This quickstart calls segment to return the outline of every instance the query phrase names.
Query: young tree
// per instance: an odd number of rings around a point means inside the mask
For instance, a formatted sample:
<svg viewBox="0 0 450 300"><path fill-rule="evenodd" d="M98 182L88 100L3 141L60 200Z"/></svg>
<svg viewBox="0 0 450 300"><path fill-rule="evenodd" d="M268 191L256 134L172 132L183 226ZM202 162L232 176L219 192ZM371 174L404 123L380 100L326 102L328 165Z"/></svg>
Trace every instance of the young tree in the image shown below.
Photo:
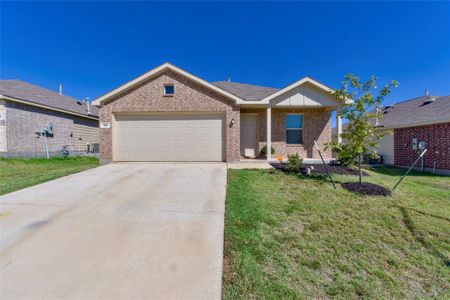
<svg viewBox="0 0 450 300"><path fill-rule="evenodd" d="M359 78L352 74L347 74L339 89L335 90L332 94L337 101L342 104L339 115L348 121L346 129L341 135L345 143L330 142L327 146L336 153L339 160L352 164L357 160L359 175L359 183L362 184L362 168L361 170L362 155L368 153L369 147L378 147L378 141L388 132L379 130L377 124L381 121L382 115L381 105L385 97L390 93L392 88L398 86L398 82L393 80L382 88L376 96L374 95L377 88L377 79L374 75L367 82L362 82ZM373 157L379 157L375 149L372 154Z"/></svg>

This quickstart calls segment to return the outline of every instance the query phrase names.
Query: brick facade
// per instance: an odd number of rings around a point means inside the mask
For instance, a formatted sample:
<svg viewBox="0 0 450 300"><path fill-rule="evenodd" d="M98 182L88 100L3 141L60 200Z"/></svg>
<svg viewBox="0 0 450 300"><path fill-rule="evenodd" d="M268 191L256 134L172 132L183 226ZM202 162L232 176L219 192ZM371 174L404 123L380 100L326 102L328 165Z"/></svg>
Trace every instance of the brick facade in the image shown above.
<svg viewBox="0 0 450 300"><path fill-rule="evenodd" d="M275 150L275 155L280 154L284 156L288 154L298 153L302 158L319 158L320 156L314 146L315 139L322 148L324 157L331 158L331 152L323 150L324 144L331 141L331 112L321 109L282 109L272 108L272 146ZM303 116L303 145L286 145L286 113L301 113ZM248 109L242 108L240 113L257 113L259 126L257 139L259 146L258 152L262 147L266 145L267 120L266 109Z"/></svg>
<svg viewBox="0 0 450 300"><path fill-rule="evenodd" d="M78 117L68 114L33 106L11 101L4 101L6 122L5 130L6 132L6 152L0 152L1 156L39 157L45 156L45 150L44 137L36 135L36 132L42 132L45 126L51 122L54 127L54 136L46 138L50 155L54 156L59 156L63 145L69 145L69 151L71 151L73 126L74 120L79 119ZM83 123L87 126L97 128L99 121L83 118Z"/></svg>
<svg viewBox="0 0 450 300"><path fill-rule="evenodd" d="M256 112L259 116L258 140L260 148L266 144L266 109L246 109L235 105L234 101L216 92L211 90L184 76L170 70L166 70L157 76L140 83L135 87L112 98L101 104L100 109L100 122L107 122L111 124L110 128L100 128L100 158L104 164L113 160L112 134L114 123L114 115L121 113L150 113L163 112L167 113L194 112L221 112L225 114L226 157L226 161L235 161L241 159L240 146L240 113ZM305 158L319 158L318 153L314 148L314 139L322 146L331 140L331 112L323 109L284 109L272 108L272 144L278 153L285 155L291 153L298 153ZM286 145L286 134L285 121L286 113L298 113L304 114L303 135L304 145ZM174 84L175 92L173 96L168 97L164 95L164 84ZM323 156L330 158L332 153L325 151ZM235 122L233 127L228 126L233 118Z"/></svg>
<svg viewBox="0 0 450 300"><path fill-rule="evenodd" d="M419 141L426 141L428 151L424 156L424 168L433 168L435 163L435 168L438 169L450 170L450 123L444 123L431 125L406 128L394 129L394 147L395 165L404 166L410 166L420 154L420 150L414 150L412 147L412 142L415 137Z"/></svg>
<svg viewBox="0 0 450 300"><path fill-rule="evenodd" d="M172 71L165 71L161 75L141 83L136 87L131 90L117 96L107 102L102 104L100 108L100 122L110 122L112 125L113 114L118 113L148 112L222 112L225 114L226 146L226 157L228 161L239 160L240 156L239 152L240 140L240 116L239 107L234 106L234 101L227 98L211 90L206 88L191 80ZM101 127L100 132L100 157L103 162L108 162L112 160L112 128L106 129ZM164 84L174 84L175 88L175 95L168 97L163 95ZM233 118L235 122L233 127L228 126Z"/></svg>

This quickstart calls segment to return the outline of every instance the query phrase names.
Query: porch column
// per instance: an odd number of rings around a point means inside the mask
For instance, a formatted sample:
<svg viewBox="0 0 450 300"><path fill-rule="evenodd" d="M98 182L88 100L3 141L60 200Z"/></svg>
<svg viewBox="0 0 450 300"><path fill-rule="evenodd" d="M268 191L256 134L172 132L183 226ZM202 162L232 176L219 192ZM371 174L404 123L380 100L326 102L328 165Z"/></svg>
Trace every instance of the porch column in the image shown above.
<svg viewBox="0 0 450 300"><path fill-rule="evenodd" d="M337 135L337 141L338 143L342 143L342 136L341 138L342 130L342 119L339 115L340 111L340 109L339 107L336 111L336 117Z"/></svg>
<svg viewBox="0 0 450 300"><path fill-rule="evenodd" d="M266 153L267 160L271 160L271 147L272 149L271 142L271 108L269 105L267 108L267 122L266 120L267 126L267 139L266 143L267 151L267 155Z"/></svg>

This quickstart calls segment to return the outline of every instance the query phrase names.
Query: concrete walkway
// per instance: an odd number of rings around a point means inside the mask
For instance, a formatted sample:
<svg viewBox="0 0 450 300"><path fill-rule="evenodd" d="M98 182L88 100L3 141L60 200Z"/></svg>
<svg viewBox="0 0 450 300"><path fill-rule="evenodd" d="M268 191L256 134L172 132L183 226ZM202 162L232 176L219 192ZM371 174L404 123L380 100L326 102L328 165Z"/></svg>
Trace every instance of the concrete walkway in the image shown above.
<svg viewBox="0 0 450 300"><path fill-rule="evenodd" d="M226 190L226 164L112 164L49 182L0 197L0 299L219 299L221 294L224 212L224 202Z"/></svg>

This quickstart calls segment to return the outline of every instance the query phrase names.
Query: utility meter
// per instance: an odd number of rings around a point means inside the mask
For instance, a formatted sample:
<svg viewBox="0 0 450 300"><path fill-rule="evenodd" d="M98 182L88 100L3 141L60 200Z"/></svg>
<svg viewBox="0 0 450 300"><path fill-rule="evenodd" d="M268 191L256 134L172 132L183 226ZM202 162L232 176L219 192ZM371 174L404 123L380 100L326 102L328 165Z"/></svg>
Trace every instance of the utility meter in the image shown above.
<svg viewBox="0 0 450 300"><path fill-rule="evenodd" d="M421 150L427 149L426 148L427 145L425 141L420 141L418 144L418 148Z"/></svg>
<svg viewBox="0 0 450 300"><path fill-rule="evenodd" d="M51 123L50 121L46 127L44 127L44 133L48 134L49 135L53 135L54 133L54 129L52 121Z"/></svg>
<svg viewBox="0 0 450 300"><path fill-rule="evenodd" d="M416 150L418 145L418 140L417 138L413 138L412 141L412 149Z"/></svg>

